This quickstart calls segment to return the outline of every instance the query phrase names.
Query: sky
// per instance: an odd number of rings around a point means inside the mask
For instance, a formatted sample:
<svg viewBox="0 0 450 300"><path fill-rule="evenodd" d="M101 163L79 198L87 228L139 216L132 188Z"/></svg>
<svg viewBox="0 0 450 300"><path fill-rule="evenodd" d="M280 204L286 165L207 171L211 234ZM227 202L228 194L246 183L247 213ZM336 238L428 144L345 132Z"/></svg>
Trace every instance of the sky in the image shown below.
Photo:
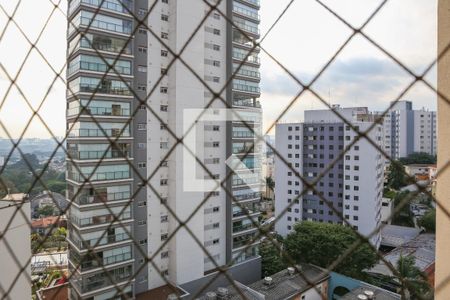
<svg viewBox="0 0 450 300"><path fill-rule="evenodd" d="M25 137L47 138L52 135L63 136L65 132L65 84L59 77L51 89L49 87L55 79L55 72L61 72L63 78L66 52L66 16L57 9L52 15L36 46L47 60L48 64L35 49L28 55L30 44L15 25L10 22L0 42L0 120L11 136L15 138L21 135L33 114L31 109L39 109L39 114L47 124L47 129L36 115L25 132ZM263 110L264 129L268 130L284 109L301 90L301 86L282 68L280 64L303 83L309 83L349 37L354 32L323 7L316 0L296 0L261 44L261 102ZM339 54L311 87L329 104L339 104L343 106L367 106L372 110L383 110L396 99L414 78L406 72L393 60L360 35L356 35ZM423 72L436 57L437 0L390 0L363 30L366 35L414 72ZM61 1L60 8L65 12L67 5L66 0L22 0L14 18L31 42L35 42L54 7L51 3ZM379 4L381 0L323 0L323 2L353 26L360 27ZM322 101L308 91L298 98L279 121L284 122L302 121L304 109L317 109L325 107ZM261 32L263 36L291 0L261 0ZM422 83L417 83L402 98L413 102L415 108L436 109L436 95ZM5 12L10 15L17 4L17 0L0 0L0 32L4 29L8 19ZM434 67L425 78L434 86L436 85L436 70ZM19 73L16 82L20 89L12 85L9 77L14 78ZM5 129L0 126L0 137L6 137ZM46 93L48 98L39 106ZM22 94L29 100L28 104Z"/></svg>

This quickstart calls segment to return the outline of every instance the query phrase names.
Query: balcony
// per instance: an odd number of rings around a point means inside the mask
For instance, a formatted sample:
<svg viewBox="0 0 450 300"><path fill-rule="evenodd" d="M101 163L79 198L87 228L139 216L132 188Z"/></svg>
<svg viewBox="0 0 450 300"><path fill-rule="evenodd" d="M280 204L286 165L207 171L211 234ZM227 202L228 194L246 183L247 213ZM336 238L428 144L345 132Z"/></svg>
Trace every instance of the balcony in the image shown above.
<svg viewBox="0 0 450 300"><path fill-rule="evenodd" d="M102 5L101 8L103 10L107 10L120 13L128 14L128 11L131 10L132 6L131 7L131 2L126 0L118 1L109 1L105 0ZM82 4L88 5L91 6L98 8L102 2L102 0L74 0L70 2L69 13L70 14L71 14Z"/></svg>
<svg viewBox="0 0 450 300"><path fill-rule="evenodd" d="M109 274L107 275L103 272L94 275L84 276L75 276L71 281L77 290L81 292L81 294L87 293L106 287L114 285L129 280L133 274L132 269L132 265L107 271Z"/></svg>
<svg viewBox="0 0 450 300"><path fill-rule="evenodd" d="M68 149L69 158L77 160L88 160L109 159L115 159L130 158L130 153L127 151L114 150L104 151L78 151Z"/></svg>
<svg viewBox="0 0 450 300"><path fill-rule="evenodd" d="M244 53L237 51L233 51L232 54L233 59L250 63L259 65L260 64L260 60L258 56L256 54L252 54Z"/></svg>
<svg viewBox="0 0 450 300"><path fill-rule="evenodd" d="M117 65L117 64L111 67L104 63L99 63L91 62L81 61L76 64L70 64L68 73L71 75L80 70L98 72L102 73L106 73L107 71L113 74L114 75L118 74L125 75L131 75L131 67L126 67ZM113 62L110 64L113 65Z"/></svg>
<svg viewBox="0 0 450 300"><path fill-rule="evenodd" d="M258 13L255 12L241 7L237 7L236 5L233 5L233 12L239 15L255 20L259 22L260 21L260 17Z"/></svg>
<svg viewBox="0 0 450 300"><path fill-rule="evenodd" d="M260 93L260 88L258 87L251 86L243 84L235 83L233 81L233 89L234 91L238 91L250 93L257 94L259 95Z"/></svg>
<svg viewBox="0 0 450 300"><path fill-rule="evenodd" d="M121 108L105 107L95 107L90 106L86 107L79 107L68 111L69 116L87 115L104 116L114 116L112 117L118 116L123 117L130 116L130 109Z"/></svg>
<svg viewBox="0 0 450 300"><path fill-rule="evenodd" d="M108 31L110 32L114 32L122 34L131 34L132 29L131 26L131 22L129 26L127 25L122 25L116 24L109 22L103 21L96 19L92 20L92 18L80 16L80 25L90 26L90 28L95 28Z"/></svg>
<svg viewBox="0 0 450 300"><path fill-rule="evenodd" d="M119 221L127 221L131 220L131 212L129 211L125 211L121 212L117 212L119 213L117 215L113 214L109 214L96 216L85 218L80 218L70 217L71 222L75 225L82 228L84 227L108 224Z"/></svg>
<svg viewBox="0 0 450 300"><path fill-rule="evenodd" d="M245 3L247 3L255 6L260 7L260 0L239 0Z"/></svg>
<svg viewBox="0 0 450 300"><path fill-rule="evenodd" d="M104 203L123 200L127 200L130 199L131 195L129 191L124 192L108 193L93 195L80 195L74 199L75 203L79 204L80 205L86 205L91 204ZM73 195L69 195L69 199L73 199Z"/></svg>
<svg viewBox="0 0 450 300"><path fill-rule="evenodd" d="M104 246L126 241L131 242L131 239L129 235L125 233L118 233L120 234L112 235L106 235L101 238L95 238L87 240L80 240L70 237L67 239L80 250L86 250L91 249L97 247Z"/></svg>
<svg viewBox="0 0 450 300"><path fill-rule="evenodd" d="M248 224L235 226L233 226L233 234L243 233L244 232L252 230L256 230L257 228L251 223Z"/></svg>
<svg viewBox="0 0 450 300"><path fill-rule="evenodd" d="M101 172L95 173L90 177L88 177L92 174L81 174L77 172L68 172L68 179L78 182L83 183L81 182L103 181L115 180L128 179L130 178L130 172L128 171L117 171L115 172Z"/></svg>
<svg viewBox="0 0 450 300"><path fill-rule="evenodd" d="M125 129L115 128L110 129L71 129L68 136L71 137L130 137L130 133L129 130Z"/></svg>
<svg viewBox="0 0 450 300"><path fill-rule="evenodd" d="M84 256L81 260L75 256L71 255L69 259L75 267L79 266L79 270L82 272L87 271L98 268L106 267L113 264L124 262L131 260L132 258L131 252L123 253L106 257L101 257L103 253L96 253L100 256L96 259L95 257L90 258L89 256ZM77 252L69 251L69 254Z"/></svg>
<svg viewBox="0 0 450 300"><path fill-rule="evenodd" d="M236 22L235 20L234 24L240 29L244 31L248 34L250 34L258 37L258 39L260 35L260 31L258 27L252 26L240 22Z"/></svg>
<svg viewBox="0 0 450 300"><path fill-rule="evenodd" d="M236 76L241 76L248 77L252 79L260 80L260 72L258 71L252 71L244 69L242 65L241 67L236 73L235 72Z"/></svg>

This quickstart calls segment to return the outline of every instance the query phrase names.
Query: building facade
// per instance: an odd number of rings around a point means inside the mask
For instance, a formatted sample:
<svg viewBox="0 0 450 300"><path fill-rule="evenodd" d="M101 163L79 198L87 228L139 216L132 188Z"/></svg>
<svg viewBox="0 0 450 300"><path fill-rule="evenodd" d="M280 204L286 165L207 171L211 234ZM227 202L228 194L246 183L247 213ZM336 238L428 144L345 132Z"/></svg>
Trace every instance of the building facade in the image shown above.
<svg viewBox="0 0 450 300"><path fill-rule="evenodd" d="M342 224L344 219L355 229L365 236L371 235L371 243L378 247L380 240L379 232L372 232L380 225L381 215L381 205L384 171L384 166L381 153L365 139L357 139L357 133L330 110L305 111L305 123L297 123L277 124L276 131L276 148L281 154L275 156L275 216L279 215L287 208L286 213L277 221L275 228L278 233L285 236L293 229L295 223L303 220ZM366 108L346 108L334 107L348 122L363 132L373 125L375 127L367 134L370 139L382 147L382 126L365 120L372 117ZM314 186L316 191L307 188L300 178L296 176L294 171L298 172L311 185L334 161L334 164ZM335 212L321 198L319 194L334 206ZM344 156L339 155L348 148Z"/></svg>
<svg viewBox="0 0 450 300"><path fill-rule="evenodd" d="M70 294L71 299L108 299L125 294L132 296L170 284L189 287L190 282L200 280L220 266L231 262L241 264L258 259L257 229L247 216L258 219L257 205L260 199L260 147L256 147L254 131L260 133L261 109L259 103L259 50L252 45L259 37L259 0L221 1L215 10L208 14L210 7L206 2L194 0L107 0L74 0L69 3L67 123L68 135L68 198L72 203L69 214L69 266L72 276ZM186 191L184 185L184 148L175 137L182 137L186 130L183 121L186 110L208 107L214 111L233 107L241 116L232 121L207 121L196 127L197 143L195 154L213 175L208 174L201 166L194 166L195 177L225 182L228 192L220 188L215 191ZM239 158L247 168L233 171L230 177L226 161L232 155ZM187 219L188 230L178 226ZM211 255L215 263L209 258L204 249ZM173 58L178 53L183 60ZM225 100L216 99L218 94Z"/></svg>
<svg viewBox="0 0 450 300"><path fill-rule="evenodd" d="M436 127L437 121L436 112L423 109L413 111L412 102L408 101L398 101L387 113L384 118L384 142L385 152L394 159L404 157L416 152L424 152L432 155L436 155L437 148Z"/></svg>

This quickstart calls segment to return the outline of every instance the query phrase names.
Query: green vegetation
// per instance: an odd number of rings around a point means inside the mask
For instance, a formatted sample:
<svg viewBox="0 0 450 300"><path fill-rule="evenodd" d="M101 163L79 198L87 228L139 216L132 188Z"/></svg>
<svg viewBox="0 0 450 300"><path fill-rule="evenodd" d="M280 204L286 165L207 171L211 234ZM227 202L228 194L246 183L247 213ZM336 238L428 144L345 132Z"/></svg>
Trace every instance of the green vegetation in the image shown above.
<svg viewBox="0 0 450 300"><path fill-rule="evenodd" d="M401 288L400 293L404 296L409 293L412 299L417 299L419 295L423 299L425 295L429 294L431 290L429 285L427 281L426 282L427 277L420 269L415 266L415 257L411 256L406 257L402 256L398 260L396 268L400 275L396 278L400 281Z"/></svg>
<svg viewBox="0 0 450 300"><path fill-rule="evenodd" d="M53 206L49 205L45 205L38 209L38 213L40 217L46 217L54 215L54 210Z"/></svg>
<svg viewBox="0 0 450 300"><path fill-rule="evenodd" d="M390 189L398 190L402 187L407 185L407 178L405 173L405 169L403 165L400 161L392 161L389 166L388 170L387 187Z"/></svg>
<svg viewBox="0 0 450 300"><path fill-rule="evenodd" d="M397 213L393 215L392 220L392 224L395 225L410 227L414 227L414 223L413 218L410 213L409 205L413 199L411 199L403 200L407 197L410 197L410 192L408 191L402 191L404 192L399 192L395 195L394 200L394 205L395 209L398 209L400 205L402 205L400 209Z"/></svg>
<svg viewBox="0 0 450 300"><path fill-rule="evenodd" d="M352 228L339 225L305 221L296 225L293 232L286 237L281 243L283 249L289 257L297 263L310 263L324 268L328 267L335 261L355 242L359 239ZM373 251L370 245L363 243L354 250L351 255L346 256L341 263L336 266L335 271L342 274L355 278L368 281L368 277L363 270L370 268L376 263L377 259L376 252ZM290 265L289 261L269 242L265 242L262 246L260 252L262 259L263 274L266 276L274 273Z"/></svg>
<svg viewBox="0 0 450 300"><path fill-rule="evenodd" d="M36 177L31 170L33 170L35 174L39 176L45 168L45 166L40 165L36 155L32 154L26 154L24 155L30 166L22 159L16 163L7 165L0 175L0 197L4 197L8 192L8 188L11 193L19 193L17 192L27 193L31 196L36 195L45 190L44 186L38 181L36 181ZM65 177L64 172L59 172L46 168L41 178L50 191L60 193L64 193L66 188Z"/></svg>
<svg viewBox="0 0 450 300"><path fill-rule="evenodd" d="M407 157L400 158L399 160L403 165L416 164L436 164L436 156L421 152L417 152L419 153L413 153L411 154Z"/></svg>
<svg viewBox="0 0 450 300"><path fill-rule="evenodd" d="M436 225L436 213L435 209L428 211L423 217L418 220L418 225L425 228L427 232L434 233L435 233Z"/></svg>

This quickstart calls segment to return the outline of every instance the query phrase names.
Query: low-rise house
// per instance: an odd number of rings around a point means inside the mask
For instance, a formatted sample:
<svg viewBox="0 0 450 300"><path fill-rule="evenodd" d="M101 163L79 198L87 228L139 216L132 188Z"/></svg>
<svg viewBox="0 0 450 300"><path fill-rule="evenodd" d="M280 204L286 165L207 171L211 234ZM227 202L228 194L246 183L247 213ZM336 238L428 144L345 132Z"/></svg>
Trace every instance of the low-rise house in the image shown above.
<svg viewBox="0 0 450 300"><path fill-rule="evenodd" d="M32 232L35 233L42 235L45 235L51 232L59 227L67 227L67 220L65 216L48 216L50 217L40 218L42 219L33 220L31 224L32 228Z"/></svg>

